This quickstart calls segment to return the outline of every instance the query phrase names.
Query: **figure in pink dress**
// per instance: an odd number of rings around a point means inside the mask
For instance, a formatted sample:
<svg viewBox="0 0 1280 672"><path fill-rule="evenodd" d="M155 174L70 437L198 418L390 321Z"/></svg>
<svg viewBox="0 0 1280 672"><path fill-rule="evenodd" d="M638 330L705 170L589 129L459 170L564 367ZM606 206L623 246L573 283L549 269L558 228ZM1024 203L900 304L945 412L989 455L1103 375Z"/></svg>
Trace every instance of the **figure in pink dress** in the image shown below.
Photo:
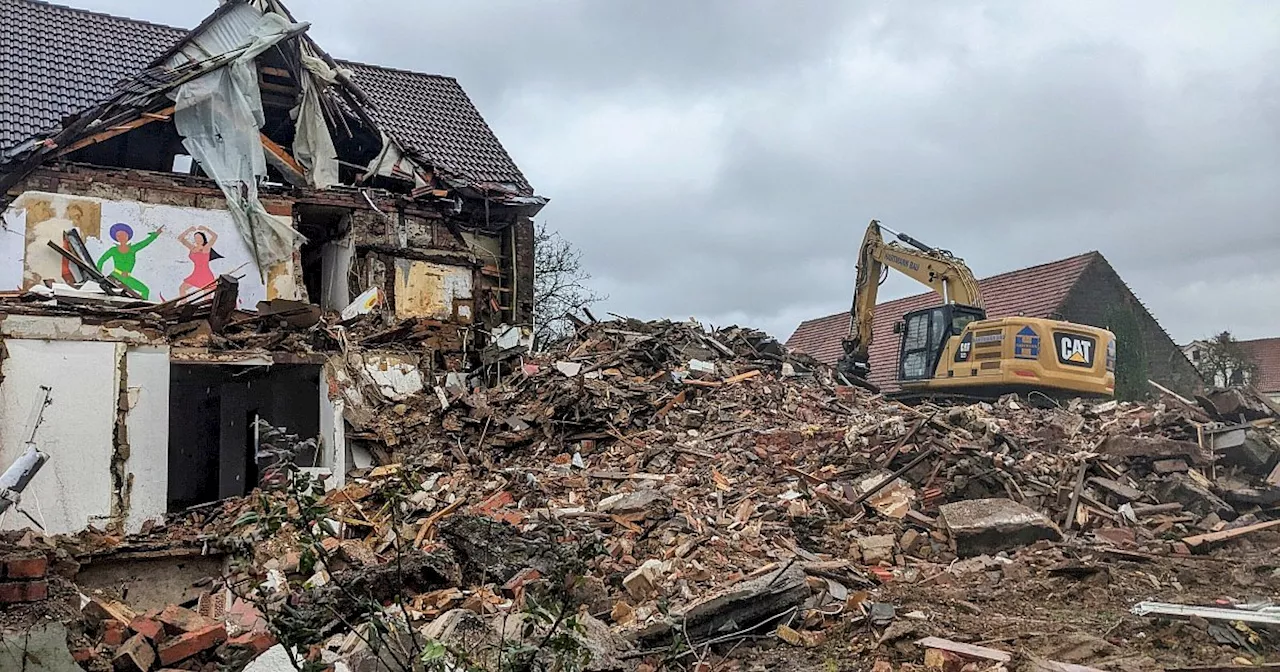
<svg viewBox="0 0 1280 672"><path fill-rule="evenodd" d="M193 226L184 231L179 237L179 241L189 250L189 258L193 264L193 272L185 278L180 287L180 296L185 296L189 293L203 289L212 285L216 282L216 278L210 266L211 261L222 258L213 248L218 238L217 234L205 226Z"/></svg>

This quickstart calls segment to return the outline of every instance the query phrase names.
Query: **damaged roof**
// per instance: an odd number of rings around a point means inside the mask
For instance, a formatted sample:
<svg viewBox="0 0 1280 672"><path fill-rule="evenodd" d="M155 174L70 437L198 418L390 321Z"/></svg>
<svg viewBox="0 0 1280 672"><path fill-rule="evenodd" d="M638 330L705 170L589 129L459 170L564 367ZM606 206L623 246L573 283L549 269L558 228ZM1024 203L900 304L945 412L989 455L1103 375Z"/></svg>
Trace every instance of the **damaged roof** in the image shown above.
<svg viewBox="0 0 1280 672"><path fill-rule="evenodd" d="M1058 311L1073 287L1090 264L1102 257L1097 251L1078 256L993 276L978 280L988 316L992 318L1019 316L1048 318ZM898 340L893 333L893 324L909 312L940 304L936 293L928 292L878 304L873 321L873 340L870 352L871 382L887 390L897 389L895 384ZM848 335L851 317L847 311L837 314L803 322L785 343L789 349L807 354L825 363L834 364L842 354L842 339Z"/></svg>
<svg viewBox="0 0 1280 672"><path fill-rule="evenodd" d="M141 72L188 34L187 30L31 0L0 0L0 151L12 148L37 135L57 128L64 118L111 97L117 85ZM478 183L509 185L527 196L533 190L456 79L339 60L339 65L350 68L373 105L370 115L401 143L438 167Z"/></svg>

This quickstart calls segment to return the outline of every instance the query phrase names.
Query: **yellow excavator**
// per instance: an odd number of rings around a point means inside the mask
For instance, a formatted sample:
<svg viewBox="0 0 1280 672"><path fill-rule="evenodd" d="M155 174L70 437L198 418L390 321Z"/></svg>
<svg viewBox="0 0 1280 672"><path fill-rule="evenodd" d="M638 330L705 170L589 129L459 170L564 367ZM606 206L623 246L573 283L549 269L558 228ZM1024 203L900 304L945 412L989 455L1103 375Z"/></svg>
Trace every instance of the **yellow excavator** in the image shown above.
<svg viewBox="0 0 1280 672"><path fill-rule="evenodd" d="M896 379L903 392L897 396L969 396L990 399L1009 392L1039 392L1052 398L1114 396L1116 345L1114 333L1101 328L1055 320L1023 317L987 319L979 286L967 265L948 251L928 246L908 235L891 230L872 219L859 254L849 337L843 341L843 355L836 368L849 382L875 389L868 380L873 321L879 286L891 268L933 289L942 299L942 305L910 312L894 325L894 333L900 335ZM881 229L894 235L898 241L885 242Z"/></svg>

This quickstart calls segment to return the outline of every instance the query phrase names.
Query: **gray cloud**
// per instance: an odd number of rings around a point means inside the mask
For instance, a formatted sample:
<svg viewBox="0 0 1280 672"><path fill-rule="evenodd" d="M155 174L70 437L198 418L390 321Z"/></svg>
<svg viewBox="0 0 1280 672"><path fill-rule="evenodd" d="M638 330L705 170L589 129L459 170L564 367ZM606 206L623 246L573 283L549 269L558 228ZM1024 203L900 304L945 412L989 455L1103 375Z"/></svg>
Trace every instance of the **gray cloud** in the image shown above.
<svg viewBox="0 0 1280 672"><path fill-rule="evenodd" d="M289 4L319 42L339 57L456 76L541 193L553 198L543 217L581 248L611 311L754 324L785 338L800 320L846 309L861 230L872 216L965 257L980 276L1099 249L1179 341L1229 327L1243 337L1280 336L1280 4L1248 1L1174 6L1156 1L918 3L736 0L619 2L494 0L482 3L297 0ZM190 27L210 8L126 0L78 0L94 9ZM882 295L903 295L917 290L901 278L890 280Z"/></svg>

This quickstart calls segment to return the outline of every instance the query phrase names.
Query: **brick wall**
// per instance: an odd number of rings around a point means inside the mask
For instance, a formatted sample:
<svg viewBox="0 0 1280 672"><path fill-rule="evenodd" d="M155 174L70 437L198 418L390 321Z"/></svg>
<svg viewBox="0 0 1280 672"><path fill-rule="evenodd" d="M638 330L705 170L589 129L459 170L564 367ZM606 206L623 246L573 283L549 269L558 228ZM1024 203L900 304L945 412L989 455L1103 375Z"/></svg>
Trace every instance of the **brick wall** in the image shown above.
<svg viewBox="0 0 1280 672"><path fill-rule="evenodd" d="M47 598L48 592L47 574L48 570L48 558L42 552L14 552L0 555L0 612L4 605L41 601Z"/></svg>
<svg viewBox="0 0 1280 672"><path fill-rule="evenodd" d="M1062 319L1109 329L1116 333L1118 343L1117 382L1116 395L1121 399L1144 398L1150 394L1148 378L1183 394L1193 394L1202 384L1199 374L1180 349L1105 259L1099 256L1083 273L1060 308Z"/></svg>
<svg viewBox="0 0 1280 672"><path fill-rule="evenodd" d="M533 319L534 295L534 239L535 235L533 219L521 216L511 230L515 238L515 271L517 282L515 320L521 324L531 324Z"/></svg>

